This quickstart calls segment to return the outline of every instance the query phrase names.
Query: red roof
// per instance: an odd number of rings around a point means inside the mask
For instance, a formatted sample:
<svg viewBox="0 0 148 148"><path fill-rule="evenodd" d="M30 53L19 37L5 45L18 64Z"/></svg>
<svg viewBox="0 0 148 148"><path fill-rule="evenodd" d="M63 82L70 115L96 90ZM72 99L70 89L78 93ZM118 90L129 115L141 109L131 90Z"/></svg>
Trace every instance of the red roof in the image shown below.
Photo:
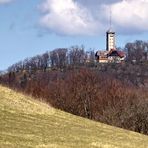
<svg viewBox="0 0 148 148"><path fill-rule="evenodd" d="M118 51L117 49L118 54L121 58L125 57L126 54L122 51Z"/></svg>
<svg viewBox="0 0 148 148"><path fill-rule="evenodd" d="M111 49L108 54L108 56L119 56L121 58L125 57L126 54L122 51L117 50L115 49Z"/></svg>

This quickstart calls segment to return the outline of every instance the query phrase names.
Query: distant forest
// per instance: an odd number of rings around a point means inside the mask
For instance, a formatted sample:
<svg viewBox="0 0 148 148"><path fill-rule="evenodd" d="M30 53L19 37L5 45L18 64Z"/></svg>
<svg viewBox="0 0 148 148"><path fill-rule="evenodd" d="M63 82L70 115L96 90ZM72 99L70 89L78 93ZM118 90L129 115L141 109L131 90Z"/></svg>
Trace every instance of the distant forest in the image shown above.
<svg viewBox="0 0 148 148"><path fill-rule="evenodd" d="M148 42L140 41L136 41L133 43L127 43L123 49L119 49L125 51L127 55L125 63L112 63L104 64L98 63L95 59L95 53L93 50L87 51L82 47L75 46L68 49L64 48L59 48L31 58L28 58L12 65L8 68L7 72L0 75L0 82L1 84L33 96L34 97L46 101L49 105L76 115L88 118L92 120L98 121L115 126L131 130L148 135L148 64Z"/></svg>

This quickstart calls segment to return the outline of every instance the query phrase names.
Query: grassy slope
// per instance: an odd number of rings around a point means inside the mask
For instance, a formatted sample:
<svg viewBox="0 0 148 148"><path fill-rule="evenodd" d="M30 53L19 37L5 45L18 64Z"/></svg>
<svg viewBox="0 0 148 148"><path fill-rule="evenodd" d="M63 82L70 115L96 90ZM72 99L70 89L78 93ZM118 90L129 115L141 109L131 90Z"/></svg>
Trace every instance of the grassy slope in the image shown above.
<svg viewBox="0 0 148 148"><path fill-rule="evenodd" d="M33 148L47 148L45 147L54 148L69 148L73 147L90 148L96 147L101 148L148 148L148 136L146 136L132 132L109 126L99 123L91 121L54 109L45 104L31 99L31 98L15 92L9 89L0 86L0 148L28 148L26 147Z"/></svg>

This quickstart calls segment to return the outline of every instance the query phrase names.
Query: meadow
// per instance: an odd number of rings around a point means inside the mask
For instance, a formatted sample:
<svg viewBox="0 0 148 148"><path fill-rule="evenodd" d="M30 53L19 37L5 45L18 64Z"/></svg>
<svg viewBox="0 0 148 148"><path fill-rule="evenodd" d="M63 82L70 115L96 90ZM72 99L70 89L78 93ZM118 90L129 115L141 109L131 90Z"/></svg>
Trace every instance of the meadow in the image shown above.
<svg viewBox="0 0 148 148"><path fill-rule="evenodd" d="M114 127L110 126L97 122L96 122L80 117L55 109L49 105L40 100L40 101L30 97L14 91L5 87L0 86L0 148L148 148L148 136Z"/></svg>

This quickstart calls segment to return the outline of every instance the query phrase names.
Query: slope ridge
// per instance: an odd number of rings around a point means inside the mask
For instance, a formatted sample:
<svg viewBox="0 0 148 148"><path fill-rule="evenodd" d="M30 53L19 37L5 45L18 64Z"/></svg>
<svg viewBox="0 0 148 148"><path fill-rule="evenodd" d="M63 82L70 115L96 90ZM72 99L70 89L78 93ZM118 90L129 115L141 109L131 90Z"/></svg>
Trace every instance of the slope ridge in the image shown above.
<svg viewBox="0 0 148 148"><path fill-rule="evenodd" d="M0 132L0 147L5 148L9 147L14 148L48 148L80 148L78 147L85 148L137 148L148 148L148 136L143 135L129 131L117 128L85 119L57 110L42 102L35 100L30 97L16 92L7 88L0 86Z"/></svg>

